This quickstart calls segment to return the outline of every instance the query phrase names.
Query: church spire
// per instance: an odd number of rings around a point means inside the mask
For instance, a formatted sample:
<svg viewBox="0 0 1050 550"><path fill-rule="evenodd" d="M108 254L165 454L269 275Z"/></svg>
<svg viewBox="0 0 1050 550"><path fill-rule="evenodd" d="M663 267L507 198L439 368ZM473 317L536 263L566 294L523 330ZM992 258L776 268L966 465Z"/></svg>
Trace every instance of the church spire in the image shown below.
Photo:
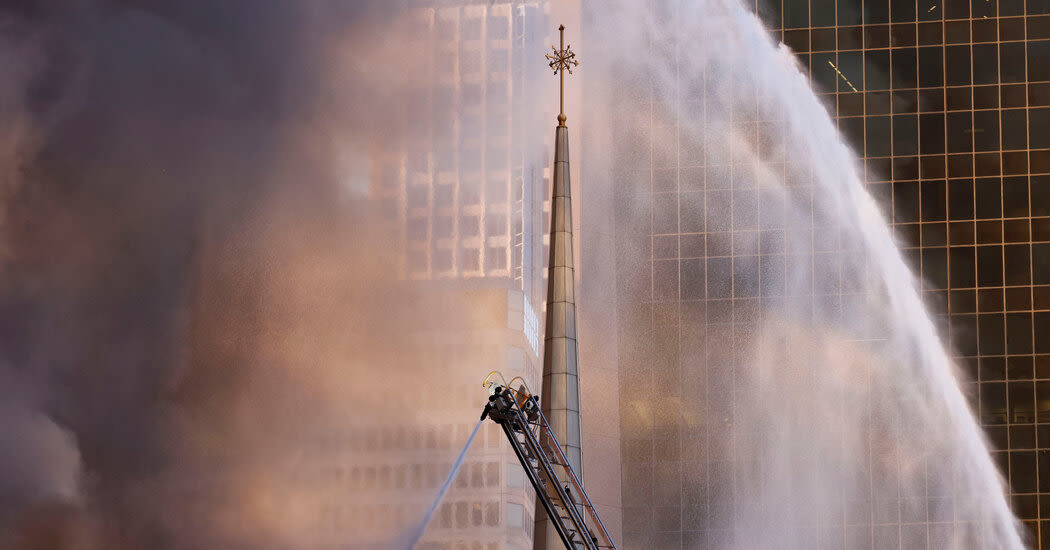
<svg viewBox="0 0 1050 550"><path fill-rule="evenodd" d="M562 46L546 56L552 69L561 76L559 124L556 128L555 156L553 165L549 256L542 384L542 410L555 436L561 443L569 463L582 482L583 474L582 459L578 359L574 285L573 234L568 139L564 106L564 74L578 64L570 47L564 45L564 26L560 26ZM538 513L534 548L550 550L560 548L562 544L548 518Z"/></svg>

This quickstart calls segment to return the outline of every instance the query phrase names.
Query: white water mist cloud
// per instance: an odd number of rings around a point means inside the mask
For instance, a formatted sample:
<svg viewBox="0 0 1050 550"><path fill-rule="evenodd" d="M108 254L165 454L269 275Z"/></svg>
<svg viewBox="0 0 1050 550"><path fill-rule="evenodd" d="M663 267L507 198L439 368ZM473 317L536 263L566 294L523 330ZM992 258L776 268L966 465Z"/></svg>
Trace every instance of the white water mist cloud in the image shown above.
<svg viewBox="0 0 1050 550"><path fill-rule="evenodd" d="M609 170L621 208L620 278L640 281L622 284L621 307L642 312L620 326L626 383L621 385L627 457L650 444L654 462L625 465L625 547L660 547L666 532L681 531L684 548L838 548L856 543L881 548L1020 548L1023 544L981 430L960 389L960 376L918 296L917 283L894 246L886 221L862 185L860 166L790 53L773 42L756 17L737 2L714 0L647 5L625 2L594 10L595 30L588 36L608 57L600 61L597 97L614 97L609 113L628 113L618 119L619 151L593 154L614 166ZM648 237L676 233L702 233L700 259L660 263ZM667 416L667 406L681 407L680 419ZM687 449L699 459L675 458ZM704 224L681 229L699 216ZM691 273L699 264L703 278Z"/></svg>

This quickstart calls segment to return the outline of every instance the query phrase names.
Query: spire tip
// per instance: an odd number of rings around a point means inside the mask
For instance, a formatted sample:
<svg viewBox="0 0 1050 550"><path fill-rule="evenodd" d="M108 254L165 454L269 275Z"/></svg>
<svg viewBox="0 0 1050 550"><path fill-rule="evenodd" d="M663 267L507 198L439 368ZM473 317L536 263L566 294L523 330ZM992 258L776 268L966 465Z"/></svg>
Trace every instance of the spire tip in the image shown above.
<svg viewBox="0 0 1050 550"><path fill-rule="evenodd" d="M559 125L561 127L565 126L564 103L564 75L566 71L572 74L572 68L579 64L575 57L575 52L572 51L570 46L566 46L564 42L564 25L559 25L559 31L561 31L560 42L560 48L552 46L552 53L545 54L546 59L549 60L548 66L554 70L554 75L560 75L560 113L558 117Z"/></svg>

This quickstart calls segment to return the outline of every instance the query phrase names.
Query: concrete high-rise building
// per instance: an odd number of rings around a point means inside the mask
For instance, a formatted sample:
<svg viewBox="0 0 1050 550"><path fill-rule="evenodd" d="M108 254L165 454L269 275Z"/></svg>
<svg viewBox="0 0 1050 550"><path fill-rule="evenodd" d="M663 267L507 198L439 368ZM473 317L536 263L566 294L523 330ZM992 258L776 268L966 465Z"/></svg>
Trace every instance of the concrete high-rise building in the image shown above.
<svg viewBox="0 0 1050 550"><path fill-rule="evenodd" d="M488 310L505 296L506 328L440 328L418 335L436 350L455 342L465 342L452 353L435 355L436 368L453 370L466 363L503 371L507 379L519 375L547 398L540 372L542 318L546 316L548 244L555 148L550 126L557 102L557 87L542 56L555 41L557 23L577 24L580 1L418 1L417 49L432 52L424 79L434 83L427 103L433 114L421 120L399 120L413 129L406 134L431 138L412 141L399 150L373 152L370 194L401 238L401 276L439 296L466 297L459 306L486 301L476 309ZM485 425L483 452L470 455L462 481L446 498L424 540L444 548L533 548L534 525L544 518L517 462L493 425ZM594 337L579 350L583 374L575 406L585 419L575 424L583 439L570 441L588 472L587 490L615 540L619 538L620 510L616 364L608 361L605 334L609 304L597 300L579 305L582 337ZM454 394L464 413L475 413L473 395L479 395L472 378ZM567 107L579 109L579 86L571 84L566 96ZM578 261L581 253L572 246L572 227L561 227L559 234L568 235L567 250ZM410 451L396 459L418 469L419 452ZM593 297L600 298L601 273L595 272ZM453 428L458 441L468 431L465 423ZM578 270L558 270L559 276L578 277ZM561 266L573 264L573 257L558 257ZM572 213L562 210L563 222L572 223ZM387 494L395 499L406 492L396 488ZM559 288L572 287L574 280L562 280ZM424 456L422 468L435 468Z"/></svg>
<svg viewBox="0 0 1050 550"><path fill-rule="evenodd" d="M486 400L481 381L490 370L501 370L507 379L521 375L534 389L540 386L541 321L545 287L545 203L550 183L551 136L535 115L550 86L542 55L552 31L547 0L470 1L419 1L408 11L414 31L407 51L428 52L420 82L430 82L424 106L410 109L418 118L406 119L392 112L392 118L409 138L397 149L372 152L370 196L398 237L400 274L428 302L422 310L440 310L442 301L454 307L466 323L440 323L404 336L407 346L415 346L433 362L427 367L453 386L450 394L429 404L428 415L462 419L437 430L441 439L432 453L409 442L367 455L376 468L392 468L425 473L423 483L386 486L381 500L420 505L432 498L450 466L449 457L466 439ZM535 496L500 429L488 421L430 526L419 548L466 550L523 550L533 547ZM415 434L427 443L434 434Z"/></svg>

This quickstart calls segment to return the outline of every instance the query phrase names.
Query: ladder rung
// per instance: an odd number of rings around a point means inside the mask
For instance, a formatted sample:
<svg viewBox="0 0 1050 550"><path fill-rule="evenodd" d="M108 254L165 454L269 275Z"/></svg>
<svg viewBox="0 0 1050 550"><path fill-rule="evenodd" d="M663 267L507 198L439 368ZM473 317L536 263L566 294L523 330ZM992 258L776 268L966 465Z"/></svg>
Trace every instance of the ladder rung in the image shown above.
<svg viewBox="0 0 1050 550"><path fill-rule="evenodd" d="M602 545L591 535L590 528L585 526L588 517L597 520L597 513L593 506L587 503L585 494L573 475L572 467L562 458L557 441L549 431L549 427L543 424L534 425L520 421L504 425L504 431L509 436L523 466L530 471L529 476L553 521L560 524L559 529L566 544L571 550L582 550L588 548L615 550L616 546L606 539ZM579 519L585 524L576 524Z"/></svg>

